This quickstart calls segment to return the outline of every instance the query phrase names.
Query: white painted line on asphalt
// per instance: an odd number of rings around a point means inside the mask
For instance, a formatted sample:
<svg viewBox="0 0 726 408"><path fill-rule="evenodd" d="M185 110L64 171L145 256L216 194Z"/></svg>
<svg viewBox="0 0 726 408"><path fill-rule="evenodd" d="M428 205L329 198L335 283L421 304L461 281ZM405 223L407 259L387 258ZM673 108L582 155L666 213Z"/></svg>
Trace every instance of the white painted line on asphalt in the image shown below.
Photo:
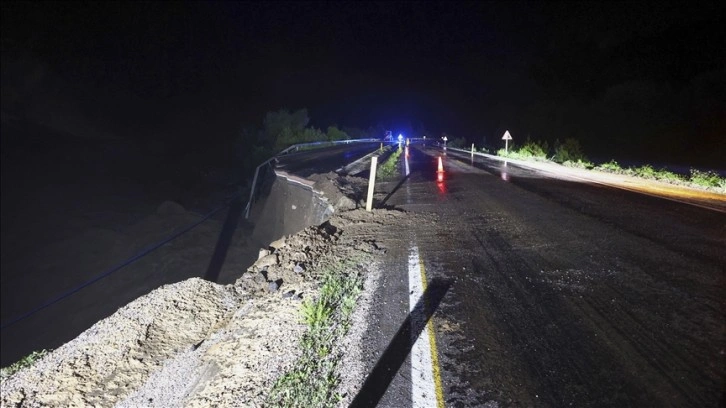
<svg viewBox="0 0 726 408"><path fill-rule="evenodd" d="M504 162L505 163L510 162L520 166L525 167L531 170L536 170L542 173L546 173L566 179L568 177L580 181L628 191L653 197L658 198L720 212L726 212L725 208L714 205L691 201L682 198L674 197L675 192L668 193L664 192L654 193L649 191L643 185L646 181L632 180L631 182L640 184L641 188L630 187L626 186L623 180L610 181L597 179L598 175L597 173L588 174L587 177L574 174L578 170L565 167L557 168L552 165L500 157L492 155L477 152L473 154L483 157ZM677 190L678 186L667 186L670 188ZM698 190L690 192L697 195ZM604 177L616 177L609 174ZM459 149L455 149L462 152L469 152ZM682 187L687 190L691 190L686 187Z"/></svg>
<svg viewBox="0 0 726 408"><path fill-rule="evenodd" d="M426 289L426 277L417 247L413 245L409 257L409 302L411 315L412 335L411 341L414 342L411 352L412 372L411 376L412 392L412 407L417 408L444 407L443 396L432 318L426 324L426 307L417 309L416 306L420 301L423 306L425 300L423 296ZM419 336L418 329L423 326Z"/></svg>

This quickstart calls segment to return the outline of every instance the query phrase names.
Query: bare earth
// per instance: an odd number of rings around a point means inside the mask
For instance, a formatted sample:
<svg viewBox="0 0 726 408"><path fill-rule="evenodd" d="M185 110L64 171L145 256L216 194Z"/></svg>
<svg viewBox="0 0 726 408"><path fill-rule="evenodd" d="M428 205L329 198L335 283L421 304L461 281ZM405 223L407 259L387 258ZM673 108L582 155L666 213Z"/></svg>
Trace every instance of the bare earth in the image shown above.
<svg viewBox="0 0 726 408"><path fill-rule="evenodd" d="M31 367L20 371L2 383L1 407L82 406L157 407L262 406L276 378L293 364L298 354L298 340L305 328L299 311L302 299L317 297L318 290L314 278L316 271L340 258L351 257L360 252L381 253L373 240L380 228L404 215L396 211L378 210L371 213L357 209L338 213L329 222L272 243L268 253L232 284L222 285L195 278L161 287L135 300L46 356ZM365 375L360 356L358 340L365 327L370 295L375 288L379 272L375 262L360 266L366 286L347 338L339 346L345 351L342 365L340 391L344 397L342 407L354 396ZM358 179L336 180L330 175L317 177L317 185L332 202L352 203L333 187L344 183L349 189L366 182ZM278 290L270 285L281 280L282 284Z"/></svg>

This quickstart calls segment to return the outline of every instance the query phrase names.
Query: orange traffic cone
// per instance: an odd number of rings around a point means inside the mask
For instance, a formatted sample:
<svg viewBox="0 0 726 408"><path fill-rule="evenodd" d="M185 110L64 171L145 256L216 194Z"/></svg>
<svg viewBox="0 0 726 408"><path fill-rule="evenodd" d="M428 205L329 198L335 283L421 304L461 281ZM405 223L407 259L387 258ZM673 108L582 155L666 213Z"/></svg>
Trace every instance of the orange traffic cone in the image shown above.
<svg viewBox="0 0 726 408"><path fill-rule="evenodd" d="M442 173L444 172L443 168L442 159L439 155L438 162L438 166L437 173Z"/></svg>

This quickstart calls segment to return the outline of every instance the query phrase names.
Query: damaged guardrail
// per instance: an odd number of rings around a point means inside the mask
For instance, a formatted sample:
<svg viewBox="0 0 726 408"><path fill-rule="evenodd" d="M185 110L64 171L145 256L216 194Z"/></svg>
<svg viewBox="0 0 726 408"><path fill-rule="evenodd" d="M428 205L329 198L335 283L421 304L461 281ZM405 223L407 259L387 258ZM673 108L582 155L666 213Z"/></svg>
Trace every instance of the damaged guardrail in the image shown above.
<svg viewBox="0 0 726 408"><path fill-rule="evenodd" d="M279 153L261 164L255 169L253 180L250 190L250 196L247 204L245 208L245 219L248 219L251 207L257 195L258 189L258 184L263 176L261 171L267 167L274 168L275 159L280 156L307 149L355 143L363 143L380 142L380 139L370 138L366 139L353 139L338 141L329 141L302 143L293 145L283 150Z"/></svg>

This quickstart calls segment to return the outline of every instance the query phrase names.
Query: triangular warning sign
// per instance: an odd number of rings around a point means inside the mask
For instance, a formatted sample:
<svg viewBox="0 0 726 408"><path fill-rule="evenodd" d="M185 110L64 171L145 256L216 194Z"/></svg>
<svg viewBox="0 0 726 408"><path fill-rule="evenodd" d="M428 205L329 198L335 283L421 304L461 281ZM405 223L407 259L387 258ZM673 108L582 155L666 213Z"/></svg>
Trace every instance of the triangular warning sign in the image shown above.
<svg viewBox="0 0 726 408"><path fill-rule="evenodd" d="M502 140L512 140L512 136L510 134L508 130L506 130L502 138Z"/></svg>

